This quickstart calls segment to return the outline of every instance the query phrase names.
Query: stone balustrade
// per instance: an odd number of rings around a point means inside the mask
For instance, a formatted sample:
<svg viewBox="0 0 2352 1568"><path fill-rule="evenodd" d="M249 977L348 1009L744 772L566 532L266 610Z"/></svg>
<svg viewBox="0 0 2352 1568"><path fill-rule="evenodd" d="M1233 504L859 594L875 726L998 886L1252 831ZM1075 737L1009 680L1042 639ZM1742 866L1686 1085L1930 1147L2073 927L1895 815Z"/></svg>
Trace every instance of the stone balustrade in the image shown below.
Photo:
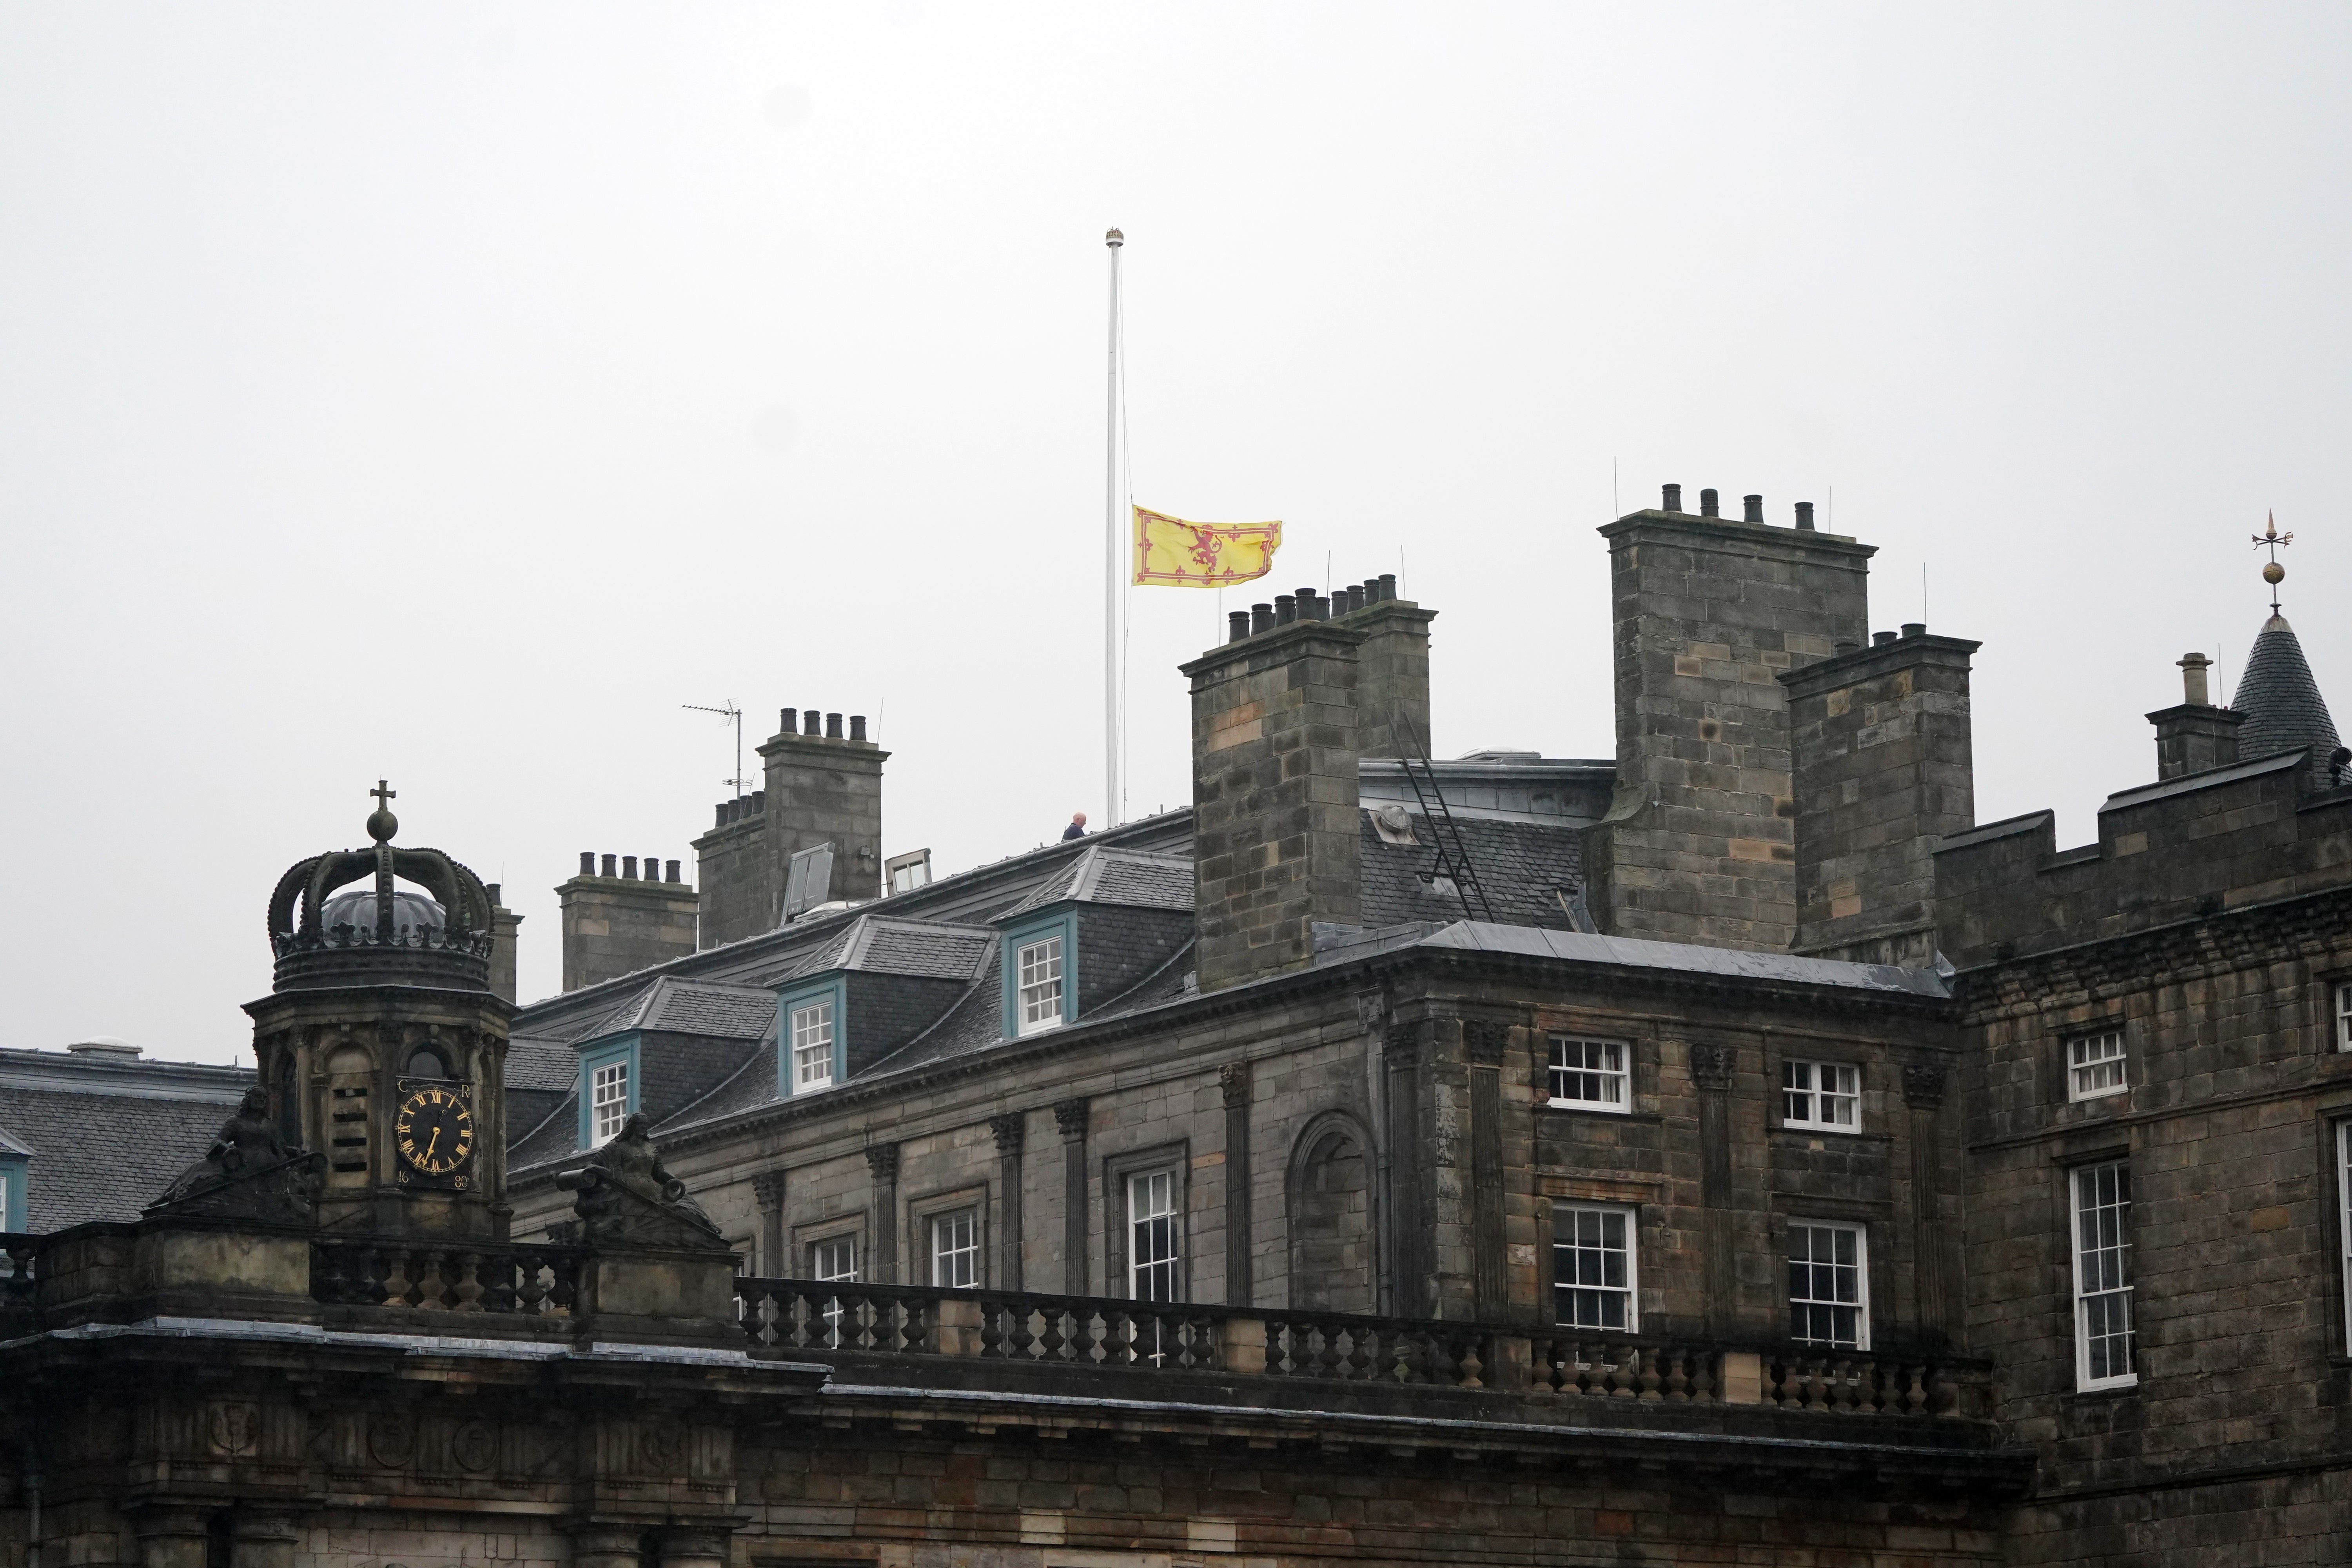
<svg viewBox="0 0 2352 1568"><path fill-rule="evenodd" d="M1795 1412L1860 1415L1990 1418L1990 1365L1971 1359L1781 1345L1704 1343L1670 1338L1318 1312L848 1282L744 1278L735 1282L739 1318L754 1351L793 1355L959 1356L1020 1364L1088 1366L1503 1391L1546 1400L1597 1399L1638 1405L1757 1405Z"/></svg>
<svg viewBox="0 0 2352 1568"><path fill-rule="evenodd" d="M311 1295L326 1304L398 1308L425 1311L473 1311L535 1317L569 1315L577 1304L586 1248L509 1243L458 1242L428 1245L370 1238L312 1242Z"/></svg>

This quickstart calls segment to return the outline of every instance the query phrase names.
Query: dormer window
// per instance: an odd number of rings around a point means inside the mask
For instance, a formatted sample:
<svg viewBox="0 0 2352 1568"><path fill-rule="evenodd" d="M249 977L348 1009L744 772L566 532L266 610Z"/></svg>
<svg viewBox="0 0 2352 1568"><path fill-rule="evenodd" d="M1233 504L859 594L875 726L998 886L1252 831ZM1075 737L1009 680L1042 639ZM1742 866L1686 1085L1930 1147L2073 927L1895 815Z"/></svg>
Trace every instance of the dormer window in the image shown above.
<svg viewBox="0 0 2352 1568"><path fill-rule="evenodd" d="M1016 956L1018 981L1017 1013L1020 1035L1024 1036L1057 1026L1064 1021L1064 974L1065 938L1058 933L1019 946Z"/></svg>
<svg viewBox="0 0 2352 1568"><path fill-rule="evenodd" d="M793 1009L789 1023L792 1045L792 1068L795 1093L831 1086L835 1079L835 1012L834 999L826 997Z"/></svg>
<svg viewBox="0 0 2352 1568"><path fill-rule="evenodd" d="M629 1062L625 1057L593 1068L591 1073L593 1144L602 1146L619 1133L627 1118L629 1102Z"/></svg>

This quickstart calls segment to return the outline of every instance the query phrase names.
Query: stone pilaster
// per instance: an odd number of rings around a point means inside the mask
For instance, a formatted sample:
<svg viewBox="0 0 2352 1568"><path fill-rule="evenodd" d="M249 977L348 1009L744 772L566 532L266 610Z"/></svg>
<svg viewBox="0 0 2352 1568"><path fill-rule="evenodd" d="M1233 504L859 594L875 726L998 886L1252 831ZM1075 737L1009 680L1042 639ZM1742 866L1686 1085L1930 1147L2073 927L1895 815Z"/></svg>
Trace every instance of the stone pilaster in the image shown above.
<svg viewBox="0 0 2352 1568"><path fill-rule="evenodd" d="M1950 1243L1940 1216L1942 1188L1941 1115L1948 1073L1941 1063L1913 1063L1902 1068L1903 1093L1908 1112L1912 1195L1913 1242L1914 1321L1921 1338L1934 1344L1947 1343L1951 1336L1952 1318L1948 1285L1947 1255Z"/></svg>
<svg viewBox="0 0 2352 1568"><path fill-rule="evenodd" d="M1065 1185L1064 1294L1085 1295L1088 1288L1089 1217L1088 1209L1087 1136L1089 1119L1088 1102L1081 1098L1056 1102L1052 1108L1063 1142Z"/></svg>
<svg viewBox="0 0 2352 1568"><path fill-rule="evenodd" d="M865 1151L872 1184L872 1212L868 1232L872 1237L870 1263L875 1283L890 1284L898 1283L898 1204L897 1184L901 1154L897 1143L869 1145Z"/></svg>
<svg viewBox="0 0 2352 1568"><path fill-rule="evenodd" d="M782 1169L759 1173L752 1178L753 1193L760 1218L757 1268L768 1277L786 1277L794 1272L785 1256L783 1207L786 1192L786 1176Z"/></svg>
<svg viewBox="0 0 2352 1568"><path fill-rule="evenodd" d="M1471 1242L1474 1309L1480 1321L1499 1321L1508 1315L1506 1205L1504 1162L1502 1069L1512 1031L1509 1025L1491 1019L1466 1019L1463 1025L1465 1056L1469 1065Z"/></svg>
<svg viewBox="0 0 2352 1568"><path fill-rule="evenodd" d="M1218 1071L1224 1117L1225 1300L1231 1306L1248 1306L1252 1300L1251 1123L1252 1072L1247 1061L1223 1065Z"/></svg>
<svg viewBox="0 0 2352 1568"><path fill-rule="evenodd" d="M998 1153L998 1185L1001 1195L998 1231L999 1258L996 1288L1015 1292L1024 1289L1024 1231L1022 1158L1025 1139L1025 1116L1018 1111L992 1117L990 1126Z"/></svg>
<svg viewBox="0 0 2352 1568"><path fill-rule="evenodd" d="M1729 1099L1737 1055L1727 1045L1696 1043L1689 1047L1690 1076L1697 1091L1701 1171L1701 1190L1706 1330L1717 1338L1731 1333L1737 1320L1737 1281L1734 1261L1733 1192Z"/></svg>

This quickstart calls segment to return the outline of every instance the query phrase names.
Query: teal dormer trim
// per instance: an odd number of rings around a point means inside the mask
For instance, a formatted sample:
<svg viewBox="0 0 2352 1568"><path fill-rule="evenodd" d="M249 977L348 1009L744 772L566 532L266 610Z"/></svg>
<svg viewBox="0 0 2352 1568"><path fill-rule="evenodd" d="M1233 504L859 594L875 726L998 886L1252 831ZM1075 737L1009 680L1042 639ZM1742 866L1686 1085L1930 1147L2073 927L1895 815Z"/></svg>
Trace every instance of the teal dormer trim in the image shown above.
<svg viewBox="0 0 2352 1568"><path fill-rule="evenodd" d="M1020 958L1023 949L1058 937L1061 996L1060 1025L1075 1022L1077 1016L1078 973L1076 911L1065 908L1059 912L1033 916L1006 928L1001 945L1003 984L1002 1028L1004 1038L1018 1038L1024 1032ZM1035 1033L1056 1024L1034 1025L1025 1032Z"/></svg>
<svg viewBox="0 0 2352 1568"><path fill-rule="evenodd" d="M25 1233L28 1228L27 1207L28 1203L29 1159L26 1155L0 1150L0 1184L5 1184L5 1202L0 1202L0 1228L11 1233Z"/></svg>
<svg viewBox="0 0 2352 1568"><path fill-rule="evenodd" d="M837 969L820 977L801 979L779 990L776 1033L778 1091L785 1097L818 1092L840 1085L847 1077L847 1049L850 1023L846 1004L846 976ZM830 1033L830 1073L824 1081L802 1085L796 1070L796 1013L824 1007L823 1022ZM819 1020L812 1018L803 1021L813 1026Z"/></svg>
<svg viewBox="0 0 2352 1568"><path fill-rule="evenodd" d="M625 1097L624 1115L642 1109L643 1085L638 1031L631 1030L622 1035L581 1047L577 1090L578 1110L578 1145L583 1150L596 1147L593 1124L594 1083L597 1070L618 1063L625 1066Z"/></svg>

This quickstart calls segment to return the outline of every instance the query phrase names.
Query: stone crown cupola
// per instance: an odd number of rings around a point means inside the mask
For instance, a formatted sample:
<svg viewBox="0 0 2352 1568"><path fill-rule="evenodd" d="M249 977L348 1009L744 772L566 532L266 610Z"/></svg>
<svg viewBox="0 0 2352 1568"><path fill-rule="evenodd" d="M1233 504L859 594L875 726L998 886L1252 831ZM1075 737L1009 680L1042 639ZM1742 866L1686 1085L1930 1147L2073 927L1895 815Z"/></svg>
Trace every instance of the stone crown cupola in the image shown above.
<svg viewBox="0 0 2352 1568"><path fill-rule="evenodd" d="M490 989L496 921L494 900L476 874L438 849L395 847L398 823L388 806L394 793L380 782L366 827L373 846L310 857L283 874L268 905L268 930L277 962L272 994L250 1004L258 1079L282 1138L324 1158L316 1215L323 1230L501 1239L506 1232L502 1071L513 1005Z"/></svg>

